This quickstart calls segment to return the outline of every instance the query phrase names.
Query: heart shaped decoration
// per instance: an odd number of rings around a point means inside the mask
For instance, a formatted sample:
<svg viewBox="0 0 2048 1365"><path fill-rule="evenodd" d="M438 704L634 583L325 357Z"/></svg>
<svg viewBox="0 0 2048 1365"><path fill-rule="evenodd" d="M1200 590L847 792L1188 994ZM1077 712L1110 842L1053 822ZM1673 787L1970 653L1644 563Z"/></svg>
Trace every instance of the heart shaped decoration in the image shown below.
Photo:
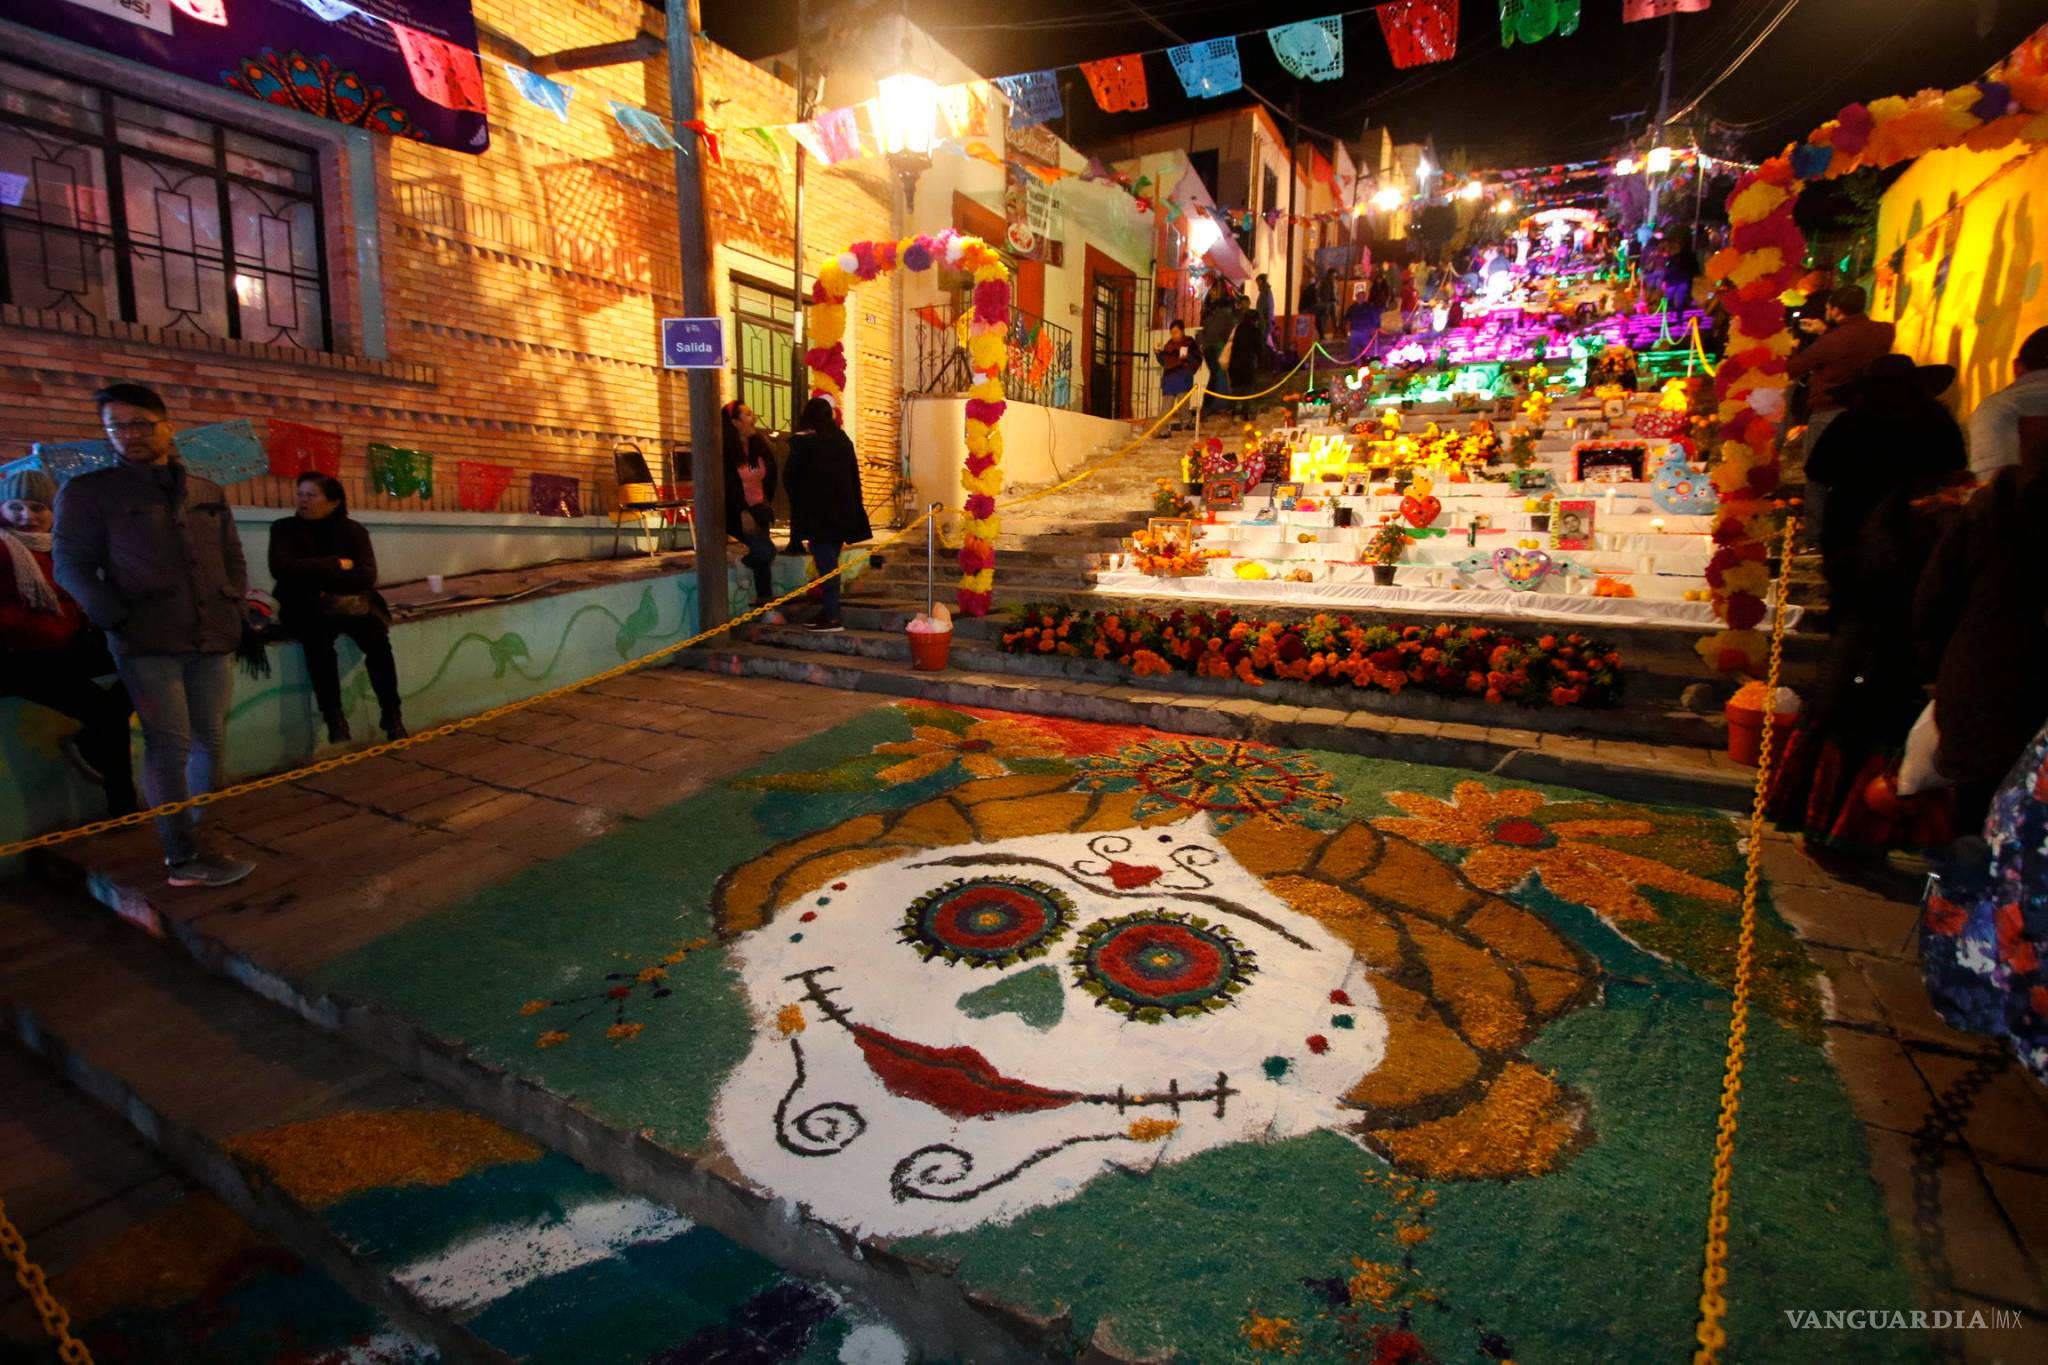
<svg viewBox="0 0 2048 1365"><path fill-rule="evenodd" d="M1400 505L1401 514L1411 524L1419 528L1429 527L1437 518L1442 510L1441 500L1432 495L1418 499L1411 496L1404 496Z"/></svg>
<svg viewBox="0 0 2048 1365"><path fill-rule="evenodd" d="M1509 588L1526 591L1537 587L1552 570L1554 563L1548 554L1540 550L1529 550L1517 548L1503 548L1494 552L1491 562Z"/></svg>
<svg viewBox="0 0 2048 1365"><path fill-rule="evenodd" d="M1107 876L1118 890L1132 890L1148 885L1163 875L1163 868L1147 865L1135 865L1113 860L1109 865Z"/></svg>

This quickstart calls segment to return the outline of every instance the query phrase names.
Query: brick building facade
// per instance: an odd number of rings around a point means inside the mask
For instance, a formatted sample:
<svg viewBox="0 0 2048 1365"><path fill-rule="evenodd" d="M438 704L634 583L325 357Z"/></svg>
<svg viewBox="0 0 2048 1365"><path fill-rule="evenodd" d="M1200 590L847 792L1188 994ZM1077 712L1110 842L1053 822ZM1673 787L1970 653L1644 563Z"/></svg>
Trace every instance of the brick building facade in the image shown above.
<svg viewBox="0 0 2048 1365"><path fill-rule="evenodd" d="M454 508L456 460L488 460L517 470L500 508L523 511L528 471L574 475L587 513L610 506L613 444L631 440L650 453L689 442L684 382L658 364L658 318L682 314L671 154L632 141L607 112L609 98L667 115L669 79L663 58L566 74L575 92L567 122L521 98L497 62L661 32L662 14L634 0L476 0L492 129L489 151L476 156L354 130L64 43L18 25L0 23L0 136L36 139L37 156L128 158L140 154L109 133L99 151L49 122L74 125L87 105L149 129L134 147L175 135L198 147L214 128L270 140L308 166L297 216L324 272L324 319L308 282L287 332L242 299L243 340L186 298L136 296L124 309L109 283L52 294L44 281L23 281L0 307L0 461L26 453L30 441L98 436L88 394L111 379L137 379L163 391L178 423L280 418L341 432L345 483L360 506ZM720 313L739 304L785 336L741 351L722 386L733 397L739 366L786 362L792 298L792 173L752 139L727 138L725 167L706 174ZM849 335L854 401L849 423L880 500L898 467L899 321L896 296L884 283L859 295ZM804 204L810 259L894 230L891 186L879 162L811 170ZM794 117L794 90L736 55L702 41L698 56L708 120L720 125L776 124ZM437 458L432 499L380 497L366 489L368 443L423 448ZM284 481L258 477L232 487L235 502L284 505L290 496ZM245 289L216 263L196 287ZM38 125L7 121L27 110Z"/></svg>

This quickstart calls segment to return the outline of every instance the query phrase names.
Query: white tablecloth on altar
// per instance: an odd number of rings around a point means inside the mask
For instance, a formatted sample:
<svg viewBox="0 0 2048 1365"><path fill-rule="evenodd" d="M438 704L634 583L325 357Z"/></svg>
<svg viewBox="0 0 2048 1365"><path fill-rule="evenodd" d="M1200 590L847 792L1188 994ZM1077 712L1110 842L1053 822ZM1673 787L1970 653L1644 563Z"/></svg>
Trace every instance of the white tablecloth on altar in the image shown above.
<svg viewBox="0 0 2048 1365"><path fill-rule="evenodd" d="M1112 571L1098 574L1093 592L1124 596L1192 598L1244 606L1283 605L1441 614L1470 614L1572 622L1587 625L1674 626L1709 631L1721 628L1710 603L1641 598L1597 597L1536 590L1426 588L1338 582L1292 583L1276 580L1241 580L1212 577L1171 577ZM1785 607L1787 628L1796 627L1803 612L1799 606Z"/></svg>

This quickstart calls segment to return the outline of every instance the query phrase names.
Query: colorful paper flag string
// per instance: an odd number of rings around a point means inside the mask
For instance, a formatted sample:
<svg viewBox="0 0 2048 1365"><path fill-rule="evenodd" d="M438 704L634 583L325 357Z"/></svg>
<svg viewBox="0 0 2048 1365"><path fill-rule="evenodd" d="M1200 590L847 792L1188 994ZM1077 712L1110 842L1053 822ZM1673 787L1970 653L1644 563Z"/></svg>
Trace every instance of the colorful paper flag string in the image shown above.
<svg viewBox="0 0 2048 1365"><path fill-rule="evenodd" d="M77 475L95 470L113 467L119 463L119 457L109 442L102 438L76 441L48 443L39 442L32 444L32 458L40 461L41 467L61 486ZM11 471L20 461L6 467Z"/></svg>
<svg viewBox="0 0 2048 1365"><path fill-rule="evenodd" d="M520 94L531 103L552 112L564 123L568 122L571 93L570 87L510 63L501 63L506 74Z"/></svg>
<svg viewBox="0 0 2048 1365"><path fill-rule="evenodd" d="M1623 22L1636 22L1664 17L1673 14L1702 12L1710 8L1711 0L1623 0L1622 13Z"/></svg>
<svg viewBox="0 0 2048 1365"><path fill-rule="evenodd" d="M1344 68L1342 15L1337 15L1270 28L1267 35L1277 60L1291 74L1301 80L1328 81L1342 77Z"/></svg>
<svg viewBox="0 0 2048 1365"><path fill-rule="evenodd" d="M417 91L431 102L453 110L487 113L481 70L476 52L443 39L388 19L383 21L395 36Z"/></svg>
<svg viewBox="0 0 2048 1365"><path fill-rule="evenodd" d="M1064 111L1055 72L1050 69L997 78L995 82L1011 103L1010 122L1016 126L1023 127L1046 123L1061 117Z"/></svg>
<svg viewBox="0 0 2048 1365"><path fill-rule="evenodd" d="M300 473L315 472L332 477L340 475L342 440L339 433L272 417L268 423L267 455L269 473L280 478L296 478Z"/></svg>
<svg viewBox="0 0 2048 1365"><path fill-rule="evenodd" d="M680 150L680 145L660 118L645 110L614 100L607 102L616 121L635 141L669 151Z"/></svg>
<svg viewBox="0 0 2048 1365"><path fill-rule="evenodd" d="M1394 64L1398 70L1455 58L1459 13L1458 0L1393 0L1377 7L1376 14Z"/></svg>
<svg viewBox="0 0 2048 1365"><path fill-rule="evenodd" d="M940 110L950 138L957 141L987 136L986 103L974 82L942 87L939 93Z"/></svg>
<svg viewBox="0 0 2048 1365"><path fill-rule="evenodd" d="M392 497L430 497L433 490L433 456L427 452L375 443L368 445L369 481L374 489Z"/></svg>
<svg viewBox="0 0 2048 1365"><path fill-rule="evenodd" d="M176 434L175 443L179 459L193 472L220 484L232 483L268 472L268 459L248 419L192 427Z"/></svg>
<svg viewBox="0 0 2048 1365"><path fill-rule="evenodd" d="M195 20L216 26L225 26L228 21L224 0L173 0L173 4L182 13Z"/></svg>
<svg viewBox="0 0 2048 1365"><path fill-rule="evenodd" d="M529 512L534 515L574 518L581 516L579 483L571 476L532 473L529 482Z"/></svg>
<svg viewBox="0 0 2048 1365"><path fill-rule="evenodd" d="M1235 37L1224 37L1168 49L1168 57L1187 94L1192 98L1211 98L1235 92L1242 87L1241 63Z"/></svg>
<svg viewBox="0 0 2048 1365"><path fill-rule="evenodd" d="M1148 106L1148 91L1142 57L1135 53L1080 64L1083 74L1099 107L1105 112L1115 113L1145 110Z"/></svg>
<svg viewBox="0 0 2048 1365"><path fill-rule="evenodd" d="M321 19L330 23L344 20L351 14L358 12L357 7L346 0L299 0L303 5Z"/></svg>
<svg viewBox="0 0 2048 1365"><path fill-rule="evenodd" d="M792 125L787 130L811 155L828 166L859 157L862 151L858 125L852 108L839 108L826 111L807 123Z"/></svg>
<svg viewBox="0 0 2048 1365"><path fill-rule="evenodd" d="M470 460L459 460L457 464L457 499L460 510L485 512L496 511L502 494L509 485L515 472L511 466Z"/></svg>

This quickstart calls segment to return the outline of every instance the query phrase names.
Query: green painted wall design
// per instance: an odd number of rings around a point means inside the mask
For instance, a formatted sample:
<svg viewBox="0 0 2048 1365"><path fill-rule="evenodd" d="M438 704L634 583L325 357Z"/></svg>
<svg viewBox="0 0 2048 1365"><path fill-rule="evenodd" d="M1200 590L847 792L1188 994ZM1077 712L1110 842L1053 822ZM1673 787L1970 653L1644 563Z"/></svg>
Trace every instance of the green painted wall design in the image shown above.
<svg viewBox="0 0 2048 1365"><path fill-rule="evenodd" d="M1415 810L1480 810L1473 795L1522 803L1537 831L1503 825L1520 848L1580 845L1505 890L1504 901L1571 943L1598 976L1598 991L1556 1014L1526 1048L1526 1061L1587 1106L1579 1145L1515 1178L1435 1179L1391 1169L1384 1155L1337 1131L1234 1145L1092 1180L1073 1197L1004 1222L905 1240L903 1249L955 1264L966 1287L1045 1313L1070 1310L1077 1342L1106 1320L1130 1349L1175 1348L1203 1362L1254 1359L1247 1326L1284 1319L1304 1359L1345 1358L1407 1321L1436 1358L1560 1360L1669 1357L1690 1350L1728 1004L1727 965L1741 867L1736 826L1709 811L1617 803L1572 790L1334 754L1267 751L1279 764L1327 775L1337 808L1315 797L1297 811L1304 828L1415 819ZM760 767L373 944L322 972L318 985L391 1012L554 1091L609 1123L685 1151L711 1152L713 1098L770 1020L753 1018L710 909L718 879L789 841L870 813L890 819L979 782L1094 777L1175 736L1054 721L898 705L791 746ZM1787 1306L1913 1303L1915 1293L1868 1170L1862 1130L1820 1045L1811 965L1766 904L1730 1242L1732 1359L1805 1361L1814 1346L1783 1327ZM1648 859L1623 888L1575 880L1573 858L1604 847ZM1927 1359L1926 1342L1905 1331L1858 1340L1865 1360ZM1478 848L1421 840L1417 847L1476 881ZM619 990L623 1004L578 1017L554 1002ZM1572 886L1605 909L1560 896L1552 880Z"/></svg>

